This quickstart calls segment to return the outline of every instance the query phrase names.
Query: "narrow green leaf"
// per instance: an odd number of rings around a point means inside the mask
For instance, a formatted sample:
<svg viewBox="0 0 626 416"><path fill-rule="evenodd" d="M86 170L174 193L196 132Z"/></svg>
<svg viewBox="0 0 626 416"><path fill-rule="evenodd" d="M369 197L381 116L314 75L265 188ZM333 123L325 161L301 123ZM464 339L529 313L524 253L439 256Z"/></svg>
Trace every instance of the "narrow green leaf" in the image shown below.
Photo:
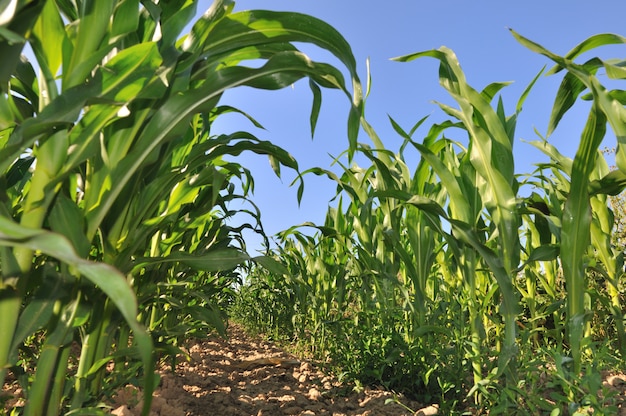
<svg viewBox="0 0 626 416"><path fill-rule="evenodd" d="M481 91L481 95L484 96L485 99L490 102L495 96L498 92L499 92L505 87L511 84L513 82L495 82L490 84Z"/></svg>
<svg viewBox="0 0 626 416"><path fill-rule="evenodd" d="M162 7L161 22L161 39L159 39L164 45L175 45L184 28L188 25L197 13L196 9L197 5L196 1L187 0L185 1L170 3L166 2L158 4Z"/></svg>
<svg viewBox="0 0 626 416"><path fill-rule="evenodd" d="M529 255L527 261L528 263L538 261L550 261L555 260L558 256L560 252L560 246L553 244L548 244L539 246L533 249Z"/></svg>
<svg viewBox="0 0 626 416"><path fill-rule="evenodd" d="M65 236L70 242L81 258L87 258L91 247L90 243L86 238L84 233L85 223L83 213L73 201L63 194L58 194L48 216L49 225L52 231Z"/></svg>
<svg viewBox="0 0 626 416"><path fill-rule="evenodd" d="M474 223L473 212L470 208L467 197L467 190L463 189L462 184L444 164L441 160L437 157L426 147L418 144L415 144L421 155L432 167L440 179L450 197L450 205L452 217L470 224Z"/></svg>
<svg viewBox="0 0 626 416"><path fill-rule="evenodd" d="M576 46L565 55L565 59L572 60L584 53L600 46L615 44L621 44L626 43L626 38L615 34L605 33L591 36ZM563 68L557 65L549 70L546 75L548 75L556 73L563 69Z"/></svg>
<svg viewBox="0 0 626 416"><path fill-rule="evenodd" d="M223 320L218 308L209 307L205 306L194 306L187 309L190 310L189 311L195 319L199 321L210 325L214 327L218 332L222 336L226 336L226 328Z"/></svg>
<svg viewBox="0 0 626 416"><path fill-rule="evenodd" d="M275 259L271 257L267 256L257 256L252 258L252 260L266 269L272 273L279 276L286 275L289 273L287 268L281 263Z"/></svg>
<svg viewBox="0 0 626 416"><path fill-rule="evenodd" d="M549 135L553 133L563 116L575 103L578 97L586 88L584 84L581 80L571 73L567 73L563 79L556 96L549 122L547 135Z"/></svg>
<svg viewBox="0 0 626 416"><path fill-rule="evenodd" d="M102 75L101 83L102 87L101 96L111 99L118 102L125 103L136 97L141 91L144 86L151 80L154 75L156 70L162 62L162 59L155 42L146 42L129 47L123 50L114 56L100 71Z"/></svg>
<svg viewBox="0 0 626 416"><path fill-rule="evenodd" d="M313 94L313 101L312 108L310 116L311 137L314 137L315 130L317 123L321 107L322 99L321 91L319 87L313 80L309 80L309 85Z"/></svg>
<svg viewBox="0 0 626 416"><path fill-rule="evenodd" d="M620 170L614 170L598 180L593 180L589 185L589 194L592 196L602 194L615 196L621 193L626 187L626 173Z"/></svg>
<svg viewBox="0 0 626 416"><path fill-rule="evenodd" d="M31 39L35 53L45 59L38 66L45 67L50 73L52 77L56 76L62 63L62 55L60 52L60 45L63 45L66 39L66 34L63 22L55 2L45 2L45 5L33 29L33 39Z"/></svg>
<svg viewBox="0 0 626 416"><path fill-rule="evenodd" d="M11 348L13 357L9 362L15 362L18 357L18 350L19 346L26 338L47 325L53 314L54 304L62 294L60 290L60 286L58 281L52 283L49 281L45 281L35 295L21 312Z"/></svg>
<svg viewBox="0 0 626 416"><path fill-rule="evenodd" d="M152 258L141 258L137 260L136 268L170 262L179 262L198 270L209 272L213 272L229 270L234 268L246 261L250 260L250 256L238 249L232 248L216 249L210 250L205 253L198 254L194 254L183 252L173 252L166 257Z"/></svg>
<svg viewBox="0 0 626 416"><path fill-rule="evenodd" d="M322 21L310 16L297 13L277 12L262 10L236 12L220 20L211 28L210 37L206 34L208 42L204 45L206 53L219 54L249 46L285 42L303 42L312 43L332 53L345 65L351 76L353 89L352 100L348 123L348 135L351 146L355 145L359 129L359 125L362 114L362 101L363 93L356 66L356 62L349 44L333 27ZM323 80L315 79L319 84L324 85Z"/></svg>
<svg viewBox="0 0 626 416"><path fill-rule="evenodd" d="M257 128L265 130L265 128L255 119L249 114L237 108L230 106L226 105L222 105L215 108L212 112L217 116L222 114L233 113L237 113L242 115L250 121Z"/></svg>
<svg viewBox="0 0 626 416"><path fill-rule="evenodd" d="M518 100L516 107L516 113L517 113L521 112L522 108L523 105L530 92L535 84L543 73L545 69L545 65L531 81L524 90L519 99Z"/></svg>
<svg viewBox="0 0 626 416"><path fill-rule="evenodd" d="M97 95L99 90L97 86L93 84L89 84L84 86L76 87L60 95L41 112L38 117L29 119L15 129L12 133L7 144L0 149L0 171L5 171L10 163L19 157L25 148L32 148L34 143L38 140L42 140L52 134L55 129L61 129L70 126L76 119L80 113L88 99Z"/></svg>
<svg viewBox="0 0 626 416"><path fill-rule="evenodd" d="M606 118L594 103L581 137L581 141L574 160L572 171L570 193L566 202L563 214L561 253L563 272L567 284L568 314L568 335L570 342L576 371L580 370L585 309L584 302L584 295L586 287L585 268L585 256L590 244L590 236L591 214L588 191L589 177L595 166L595 159L606 128Z"/></svg>
<svg viewBox="0 0 626 416"><path fill-rule="evenodd" d="M9 23L0 27L0 55L2 58L2 65L0 65L0 91L7 94L6 87L11 77L20 61L20 56L26 42L26 37L34 25L43 9L46 1L42 0L36 0L28 4L28 7L23 7L12 16Z"/></svg>
<svg viewBox="0 0 626 416"><path fill-rule="evenodd" d="M82 84L88 77L89 73L94 69L95 64L101 61L103 57L112 49L114 45L107 45L105 40L108 36L107 31L109 27L110 20L115 8L116 0L86 0L79 10L80 15L77 24L75 42L74 47L68 63L64 61L63 82L64 89Z"/></svg>
<svg viewBox="0 0 626 416"><path fill-rule="evenodd" d="M121 0L115 7L114 15L112 19L110 35L112 39L124 36L137 30L139 23L139 13L140 9L138 0Z"/></svg>

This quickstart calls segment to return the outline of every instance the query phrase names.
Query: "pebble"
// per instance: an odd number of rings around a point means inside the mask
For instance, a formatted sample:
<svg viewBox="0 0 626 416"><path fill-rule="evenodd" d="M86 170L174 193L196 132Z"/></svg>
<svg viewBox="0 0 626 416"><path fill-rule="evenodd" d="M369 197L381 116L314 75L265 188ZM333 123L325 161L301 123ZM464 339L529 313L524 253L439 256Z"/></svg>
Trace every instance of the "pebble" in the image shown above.
<svg viewBox="0 0 626 416"><path fill-rule="evenodd" d="M416 412L416 416L433 416L438 414L438 405L432 405L421 409Z"/></svg>
<svg viewBox="0 0 626 416"><path fill-rule="evenodd" d="M605 385L609 385L615 387L622 387L622 388L626 386L626 381L623 377L612 375L614 376L611 376L607 377L603 384Z"/></svg>
<svg viewBox="0 0 626 416"><path fill-rule="evenodd" d="M308 393L308 397L312 400L316 401L320 399L321 395L320 391L319 390L315 388L311 388Z"/></svg>
<svg viewBox="0 0 626 416"><path fill-rule="evenodd" d="M126 405L121 405L123 406L120 406L111 412L112 415L119 416L134 416L133 414L130 410Z"/></svg>

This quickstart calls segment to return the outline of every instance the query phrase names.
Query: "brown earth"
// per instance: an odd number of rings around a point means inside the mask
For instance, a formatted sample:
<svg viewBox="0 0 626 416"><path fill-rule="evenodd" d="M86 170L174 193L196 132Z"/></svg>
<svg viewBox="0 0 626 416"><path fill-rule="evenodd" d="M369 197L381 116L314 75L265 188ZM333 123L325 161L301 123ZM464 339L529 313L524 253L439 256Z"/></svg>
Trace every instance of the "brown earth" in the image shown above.
<svg viewBox="0 0 626 416"><path fill-rule="evenodd" d="M436 406L423 406L402 396L381 390L368 389L358 392L341 384L323 373L312 363L295 358L273 344L247 335L239 326L230 324L227 339L215 335L203 340L191 341L185 349L188 354L189 361L180 356L174 372L169 366L163 366L159 369L161 380L160 385L154 393L151 416L268 416L285 415L372 416L435 415L439 413ZM143 401L143 393L134 386L129 385L117 391L108 405L112 414L120 416L140 416ZM0 409L0 414L9 414L11 408L23 406L22 392L15 380L3 386L2 394L6 399L4 409Z"/></svg>
<svg viewBox="0 0 626 416"><path fill-rule="evenodd" d="M228 340L215 336L191 344L188 349L191 362L181 361L173 373L169 367L161 370L161 385L154 394L152 410L154 416L197 416L212 415L253 416L298 415L366 416L435 415L438 409L433 406L425 407L389 392L374 390L368 390L358 393L345 388L310 363L291 356L271 343L250 337L238 326L230 324ZM142 395L133 387L127 387L126 391L120 391L114 400L112 413L121 416L139 415ZM394 401L403 403L410 411Z"/></svg>
<svg viewBox="0 0 626 416"><path fill-rule="evenodd" d="M203 340L191 341L185 349L190 360L180 359L174 371L168 365L160 368L161 383L154 393L151 416L273 416L277 415L380 416L423 416L440 414L436 405L427 406L384 390L368 389L358 392L326 375L313 364L290 355L270 342L249 336L237 325L231 324L228 331L229 335L226 340L216 335ZM112 414L120 416L139 416L143 401L142 392L130 385L117 391L109 403ZM603 378L604 386L618 396L618 415L626 416L624 401L626 397L626 376L606 373ZM10 398L5 403L4 411L16 406L23 406L19 387L14 383L4 386L2 394Z"/></svg>

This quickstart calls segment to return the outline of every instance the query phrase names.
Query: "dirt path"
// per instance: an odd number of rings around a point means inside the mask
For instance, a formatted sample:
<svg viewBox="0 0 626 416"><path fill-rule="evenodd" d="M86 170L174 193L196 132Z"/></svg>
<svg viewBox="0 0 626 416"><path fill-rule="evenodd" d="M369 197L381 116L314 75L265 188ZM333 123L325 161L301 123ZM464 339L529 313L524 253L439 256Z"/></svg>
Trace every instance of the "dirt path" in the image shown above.
<svg viewBox="0 0 626 416"><path fill-rule="evenodd" d="M183 362L177 365L174 373L165 369L161 372L162 382L154 395L153 416L197 416L214 415L235 416L314 415L388 416L417 415L423 416L437 414L436 407L424 407L405 398L397 398L413 412L396 403L385 404L386 400L395 398L392 393L370 389L359 393L340 387L339 383L326 376L310 363L296 359L270 343L249 337L237 325L230 325L228 341L216 336L191 345L188 352L192 358L191 363ZM141 403L141 393L128 386L125 391L120 391L115 400L113 413L122 416L137 416Z"/></svg>

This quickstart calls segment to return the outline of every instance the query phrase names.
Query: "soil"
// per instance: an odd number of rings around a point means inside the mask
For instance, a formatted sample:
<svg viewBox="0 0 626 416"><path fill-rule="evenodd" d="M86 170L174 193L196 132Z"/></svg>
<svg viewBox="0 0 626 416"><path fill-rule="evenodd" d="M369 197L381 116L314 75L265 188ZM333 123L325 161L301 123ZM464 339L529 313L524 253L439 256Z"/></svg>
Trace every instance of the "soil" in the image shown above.
<svg viewBox="0 0 626 416"><path fill-rule="evenodd" d="M424 416L437 414L437 407L427 407L416 413L420 405L400 397L395 397L413 411L408 410L394 402L385 405L387 399L394 399L393 393L376 390L367 390L357 393L345 389L340 384L324 374L313 364L293 357L271 343L248 336L239 326L230 324L227 339L215 336L191 344L188 349L190 361L181 361L173 372L167 367L161 370L161 385L154 394L152 410L154 416L188 416L221 415L243 416L306 415L370 415L393 416L418 414ZM129 398L138 397L132 386L125 391L120 391L115 398L113 414L121 416L139 415L141 402L128 408Z"/></svg>
<svg viewBox="0 0 626 416"><path fill-rule="evenodd" d="M271 343L248 335L237 325L231 324L228 329L228 339L215 335L203 340L189 342L186 350L190 360L180 359L173 372L170 366L161 366L160 371L161 383L153 395L151 416L206 416L210 415L231 416L321 415L336 416L399 416L408 415L425 416L438 414L437 406L426 406L390 392L376 389L367 389L357 392L326 375L314 364L294 357ZM109 404L112 414L119 416L140 416L143 401L142 392L133 386L129 385L116 392ZM5 386L2 394L14 396L5 403L6 408L23 405L20 396L21 390L13 382L13 386Z"/></svg>

